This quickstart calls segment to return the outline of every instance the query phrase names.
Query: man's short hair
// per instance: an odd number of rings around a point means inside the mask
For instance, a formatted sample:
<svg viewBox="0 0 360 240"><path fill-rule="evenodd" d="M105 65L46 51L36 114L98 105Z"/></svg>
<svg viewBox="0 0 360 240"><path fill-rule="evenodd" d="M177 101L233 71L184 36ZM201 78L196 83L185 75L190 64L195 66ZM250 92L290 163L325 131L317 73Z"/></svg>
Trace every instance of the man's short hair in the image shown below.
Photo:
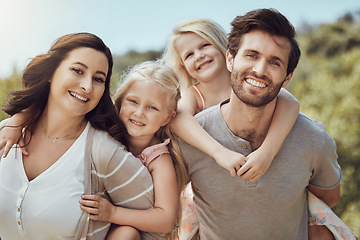
<svg viewBox="0 0 360 240"><path fill-rule="evenodd" d="M287 19L287 18L275 9L258 9L249 12L243 16L237 16L231 23L232 28L230 33L228 35L228 43L227 47L231 55L235 57L242 41L243 36L253 30L258 30L266 32L272 35L281 36L287 38L291 44L291 48L287 70L287 75L294 71L298 63L301 53L297 42L295 39L295 30L293 26Z"/></svg>

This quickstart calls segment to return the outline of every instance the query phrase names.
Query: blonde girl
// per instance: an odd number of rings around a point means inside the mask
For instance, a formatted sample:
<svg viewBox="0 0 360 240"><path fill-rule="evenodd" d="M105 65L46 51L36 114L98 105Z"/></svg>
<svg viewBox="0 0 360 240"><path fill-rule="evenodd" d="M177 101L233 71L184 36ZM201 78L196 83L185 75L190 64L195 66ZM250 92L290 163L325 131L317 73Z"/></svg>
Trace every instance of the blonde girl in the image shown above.
<svg viewBox="0 0 360 240"><path fill-rule="evenodd" d="M89 212L91 219L106 221L113 223L107 239L141 239L138 231L159 232L159 239L165 239L165 233L173 232L168 237L176 235L177 230L173 231L178 213L179 192L186 182L185 175L185 169L181 158L177 140L170 128L169 123L176 113L178 100L180 99L179 83L172 69L158 61L153 62L145 62L135 66L126 74L124 82L118 90L116 96L115 105L121 120L127 129L126 144L129 151L140 158L149 171L153 179L155 198L154 208L146 210L134 210L117 207L98 195L89 195L83 196L81 202L83 210Z"/></svg>
<svg viewBox="0 0 360 240"><path fill-rule="evenodd" d="M225 60L227 45L227 39L224 30L215 22L205 19L190 19L177 23L169 40L164 55L165 60L177 73L183 88L183 96L179 104L178 114L172 122L171 127L176 134L190 144L198 148L214 158L219 165L230 171L231 176L239 176L250 181L256 181L265 173L296 120L299 110L299 105L296 99L285 89L281 89L272 122L268 134L260 147L246 157L226 149L209 136L197 123L192 116L201 111L217 104L230 97L231 90L230 81L230 73L227 69ZM198 224L194 208L192 188L189 183L182 194L183 207L183 220L180 229L180 239L195 239L198 228ZM325 239L332 239L334 235L324 228L309 227L309 239L317 239L321 237ZM331 213L331 209L309 192L310 207L323 210ZM319 225L319 217L313 211L310 219L311 225ZM345 225L333 213L329 215L331 219L336 219L331 224ZM250 80L247 84L258 85L257 87L264 87ZM345 227L341 227L343 232L348 231Z"/></svg>

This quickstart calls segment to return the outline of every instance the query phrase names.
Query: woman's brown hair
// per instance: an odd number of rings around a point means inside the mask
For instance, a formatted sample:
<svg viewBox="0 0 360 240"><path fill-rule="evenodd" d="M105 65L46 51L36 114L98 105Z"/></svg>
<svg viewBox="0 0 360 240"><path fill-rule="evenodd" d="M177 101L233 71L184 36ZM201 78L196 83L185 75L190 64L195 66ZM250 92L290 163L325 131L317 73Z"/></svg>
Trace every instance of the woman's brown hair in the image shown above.
<svg viewBox="0 0 360 240"><path fill-rule="evenodd" d="M32 59L25 69L21 77L23 86L23 90L17 90L10 93L7 103L2 108L7 114L12 115L25 110L29 112L27 121L22 124L27 127L31 132L40 116L41 116L46 106L50 89L50 85L49 81L62 61L66 59L70 52L81 47L86 47L94 49L106 55L108 62L108 71L105 82L105 89L103 95L98 104L93 110L86 114L85 118L89 121L94 128L106 131L118 141L123 142L125 129L116 112L110 94L110 80L112 72L113 62L111 51L100 38L93 34L89 33L75 33L65 35L56 40L47 53L38 55Z"/></svg>

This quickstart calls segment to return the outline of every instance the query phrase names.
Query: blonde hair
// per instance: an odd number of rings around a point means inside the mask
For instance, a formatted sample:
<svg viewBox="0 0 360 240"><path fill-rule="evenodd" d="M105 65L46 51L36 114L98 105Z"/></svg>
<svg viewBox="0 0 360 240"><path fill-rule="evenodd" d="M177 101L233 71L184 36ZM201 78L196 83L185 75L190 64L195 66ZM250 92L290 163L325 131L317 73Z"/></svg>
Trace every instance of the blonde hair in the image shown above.
<svg viewBox="0 0 360 240"><path fill-rule="evenodd" d="M180 93L179 82L177 77L173 70L162 61L158 60L159 61L148 61L135 65L126 72L123 77L123 84L119 87L115 96L115 105L117 113L119 114L121 106L121 104L126 93L133 83L139 81L154 81L160 84L168 95L167 106L168 104L169 113L177 111L177 105L181 96ZM156 136L162 142L168 138L172 139L171 140L168 147L173 163L175 169L179 193L188 181L185 167L182 158L180 150L179 142L177 137L170 128L170 124L168 123L156 132ZM179 207L177 223L181 220L181 207ZM174 234L177 239L178 233L178 228ZM168 234L166 238L170 238L170 234Z"/></svg>
<svg viewBox="0 0 360 240"><path fill-rule="evenodd" d="M211 20L207 19L188 19L178 23L174 28L172 34L169 39L163 55L163 58L166 63L174 69L179 78L181 82L182 87L189 87L197 83L197 80L191 77L186 70L180 57L176 49L176 42L183 34L188 33L194 33L198 35L213 45L226 57L227 39L226 33L224 29L218 24Z"/></svg>

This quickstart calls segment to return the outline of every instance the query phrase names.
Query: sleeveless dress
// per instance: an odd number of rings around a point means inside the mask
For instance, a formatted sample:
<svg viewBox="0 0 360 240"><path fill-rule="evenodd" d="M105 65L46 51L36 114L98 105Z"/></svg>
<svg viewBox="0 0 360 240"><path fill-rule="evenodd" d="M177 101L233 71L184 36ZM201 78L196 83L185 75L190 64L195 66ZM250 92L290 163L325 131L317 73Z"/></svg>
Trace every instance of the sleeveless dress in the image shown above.
<svg viewBox="0 0 360 240"><path fill-rule="evenodd" d="M144 149L141 154L137 156L141 161L146 168L151 162L153 160L157 157L163 154L169 153L167 146L169 144L170 140L170 138L168 138L162 143L156 144L151 146Z"/></svg>
<svg viewBox="0 0 360 240"><path fill-rule="evenodd" d="M192 87L198 94L201 100L203 109L201 110L205 110L206 109L205 102L205 101L200 91L196 86L197 85L193 85Z"/></svg>
<svg viewBox="0 0 360 240"><path fill-rule="evenodd" d="M195 204L193 200L194 197L192 189L191 183L190 181L181 193L180 198L182 210L182 219L179 226L180 230L179 231L179 240L190 240L197 232L199 228L199 224L197 216L195 210ZM193 85L192 87L198 94L201 100L203 109L201 110L206 110L205 101L200 91L196 86L197 85Z"/></svg>
<svg viewBox="0 0 360 240"><path fill-rule="evenodd" d="M318 225L325 225L333 234L336 240L357 240L357 237L355 235L330 208L324 202L308 191L308 199L309 221L309 226ZM190 240L196 234L199 229L199 224L195 209L194 197L191 185L191 181L185 188L181 194L180 198L181 202L182 210L182 219L179 227L180 229L179 240ZM192 86L196 92L197 92L202 102L203 110L206 108L204 99L199 89L194 85Z"/></svg>
<svg viewBox="0 0 360 240"><path fill-rule="evenodd" d="M155 159L159 156L165 154L169 154L168 148L167 145L169 144L170 140L170 138L169 138L164 141L164 142L150 146L144 149L141 154L140 154L136 157L139 158L144 166L146 167ZM165 240L166 238L166 234L164 233L156 233L159 235L155 238L161 240Z"/></svg>

